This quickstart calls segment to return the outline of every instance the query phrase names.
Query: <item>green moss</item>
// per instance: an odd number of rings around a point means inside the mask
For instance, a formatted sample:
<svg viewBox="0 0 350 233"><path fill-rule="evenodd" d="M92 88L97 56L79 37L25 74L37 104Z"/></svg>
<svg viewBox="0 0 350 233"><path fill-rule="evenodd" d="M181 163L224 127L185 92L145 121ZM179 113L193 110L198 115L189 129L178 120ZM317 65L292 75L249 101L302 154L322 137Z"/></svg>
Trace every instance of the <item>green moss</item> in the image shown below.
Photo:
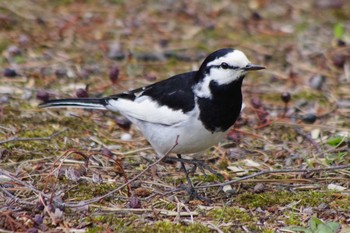
<svg viewBox="0 0 350 233"><path fill-rule="evenodd" d="M284 222L287 224L285 225L300 225L303 223L300 221L300 217L296 214L295 215L293 208L292 211L289 212L289 218L286 218Z"/></svg>
<svg viewBox="0 0 350 233"><path fill-rule="evenodd" d="M324 95L324 93L310 90L304 90L306 91L301 91L293 95L293 99L304 99L308 101L318 101L318 103L325 104L329 103L327 96Z"/></svg>
<svg viewBox="0 0 350 233"><path fill-rule="evenodd" d="M19 56L15 56L14 59L15 63L20 64L22 64L26 62L26 57L25 57L21 55L17 55Z"/></svg>
<svg viewBox="0 0 350 233"><path fill-rule="evenodd" d="M1 40L0 43L0 52L2 52L9 47L10 43L10 41L8 40Z"/></svg>
<svg viewBox="0 0 350 233"><path fill-rule="evenodd" d="M114 190L117 186L113 184L108 184L104 183L100 184L95 184L91 183L87 184L85 182L81 182L67 191L65 195L65 198L70 199L74 199L74 201L85 200L93 198L97 196L100 196L109 192L110 191ZM72 182L65 179L62 179L64 180L60 180L61 184L65 182ZM109 196L104 200L113 199L113 196Z"/></svg>
<svg viewBox="0 0 350 233"><path fill-rule="evenodd" d="M277 232L273 229L264 229L260 232L265 233L274 233Z"/></svg>
<svg viewBox="0 0 350 233"><path fill-rule="evenodd" d="M256 208L258 207L265 208L276 205L286 205L296 201L296 206L309 206L314 207L320 204L325 202L329 202L331 197L330 193L326 192L315 191L297 192L294 193L285 191L275 191L271 192L267 192L260 194L245 193L236 197L234 202L238 203L246 208Z"/></svg>
<svg viewBox="0 0 350 233"><path fill-rule="evenodd" d="M108 225L108 229L112 229L116 232L125 233L139 232L150 233L171 232L192 233L208 233L213 231L209 228L197 223L186 225L174 223L167 221L159 221L152 224L148 224L146 225L139 219L134 215L130 215L124 218L114 214L108 215L102 215L96 216L91 218L92 222L95 223L93 227L89 227L86 232L90 233L101 232L105 232L106 228L103 227L103 223L104 224Z"/></svg>
<svg viewBox="0 0 350 233"><path fill-rule="evenodd" d="M153 204L152 203L152 208L160 209L171 210L169 211L175 210L177 206L176 205L176 204L169 202L158 200L160 201L158 201Z"/></svg>
<svg viewBox="0 0 350 233"><path fill-rule="evenodd" d="M91 217L85 220L92 222L94 226L87 228L86 232L89 233L106 232L106 229L114 230L116 232L133 232L133 231L137 225L137 220L138 220L137 216L133 215L128 215L125 217L121 217L116 214L108 214L104 215L100 215Z"/></svg>
<svg viewBox="0 0 350 233"><path fill-rule="evenodd" d="M273 122L270 126L271 133L272 133L276 134L276 138L275 140L280 142L281 141L287 142L291 141L295 141L298 135L294 128L286 125L277 124L273 124Z"/></svg>
<svg viewBox="0 0 350 233"><path fill-rule="evenodd" d="M237 207L225 207L223 208L219 208L212 210L208 213L209 216L213 218L217 221L224 222L230 222L242 224L240 223L246 223L252 221L252 217L245 211Z"/></svg>
<svg viewBox="0 0 350 233"><path fill-rule="evenodd" d="M88 233L96 233L105 232L105 231L104 227L100 226L93 226L95 227L91 227L87 228L85 232Z"/></svg>
<svg viewBox="0 0 350 233"><path fill-rule="evenodd" d="M143 228L138 231L138 232L151 233L169 232L188 233L208 233L213 231L209 228L200 224L196 223L187 225L177 224L172 223L167 221L164 221L160 222L160 221L151 225L147 225Z"/></svg>
<svg viewBox="0 0 350 233"><path fill-rule="evenodd" d="M350 196L348 195L341 195L337 194L339 195L334 195L332 196L333 200L334 201L330 202L330 207L339 210L350 211L350 204L349 206L350 200Z"/></svg>

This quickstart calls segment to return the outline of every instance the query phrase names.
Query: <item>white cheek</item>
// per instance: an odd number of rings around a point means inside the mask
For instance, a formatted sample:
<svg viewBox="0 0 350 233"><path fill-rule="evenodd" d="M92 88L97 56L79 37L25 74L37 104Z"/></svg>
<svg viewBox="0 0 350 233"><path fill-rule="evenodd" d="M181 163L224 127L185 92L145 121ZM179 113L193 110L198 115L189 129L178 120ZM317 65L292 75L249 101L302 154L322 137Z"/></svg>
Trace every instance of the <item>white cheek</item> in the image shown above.
<svg viewBox="0 0 350 233"><path fill-rule="evenodd" d="M244 74L243 71L232 70L230 69L225 70L221 69L212 69L210 72L210 77L211 80L215 80L219 85L228 84L237 80Z"/></svg>
<svg viewBox="0 0 350 233"><path fill-rule="evenodd" d="M210 74L207 74L203 81L199 83L194 87L194 91L197 97L206 98L211 98L212 96L211 90L210 90L209 86L211 81L215 81L218 85L223 85L231 83L237 80L243 75L246 73L244 71L230 70L231 69L224 70L220 68L215 68L217 69L212 69L210 70Z"/></svg>

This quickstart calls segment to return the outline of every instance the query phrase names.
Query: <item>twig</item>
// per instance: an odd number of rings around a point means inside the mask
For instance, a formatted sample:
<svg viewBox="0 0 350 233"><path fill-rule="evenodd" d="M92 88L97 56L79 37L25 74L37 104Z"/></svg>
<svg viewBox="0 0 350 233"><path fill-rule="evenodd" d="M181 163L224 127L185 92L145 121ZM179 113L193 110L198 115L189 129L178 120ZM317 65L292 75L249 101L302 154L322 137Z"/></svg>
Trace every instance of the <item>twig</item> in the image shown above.
<svg viewBox="0 0 350 233"><path fill-rule="evenodd" d="M301 130L302 129L298 127L294 127L294 130L300 135L310 142L316 149L319 154L323 155L322 151L320 147L311 136Z"/></svg>
<svg viewBox="0 0 350 233"><path fill-rule="evenodd" d="M56 132L47 137L41 137L25 138L16 138L18 137L8 139L3 141L0 141L0 145L3 144L12 142L27 141L35 141L50 140L58 135L62 133L67 130L61 130L63 131Z"/></svg>
<svg viewBox="0 0 350 233"><path fill-rule="evenodd" d="M144 170L127 182L115 189L103 195L86 201L78 202L63 203L54 199L52 201L59 206L63 207L67 207L74 208L85 206L85 205L100 201L104 198L109 196L123 188L136 180L154 166L164 159L178 144L178 138L180 137L177 137L175 143L169 150L169 151L162 156L154 162L148 166ZM48 195L40 191L31 185L13 176L7 171L0 168L0 174L1 174L20 184L29 189L37 194L42 197L49 198L50 200L53 198L52 195ZM52 137L62 132L62 131L49 136L48 138ZM39 139L42 140L44 139Z"/></svg>
<svg viewBox="0 0 350 233"><path fill-rule="evenodd" d="M29 184L13 176L7 171L0 168L0 174L1 174L20 184L34 192L38 194L41 194L42 192L36 189L36 188Z"/></svg>
<svg viewBox="0 0 350 233"><path fill-rule="evenodd" d="M138 179L138 178L144 174L154 166L164 159L178 144L178 140L179 136L177 136L175 143L169 150L169 151L162 156L154 162L146 167L144 170L127 182L115 189L101 196L88 200L79 202L61 203L56 203L64 207L76 208L80 207L96 202L97 202L107 197L120 190L131 183Z"/></svg>
<svg viewBox="0 0 350 233"><path fill-rule="evenodd" d="M196 211L187 211L189 210L183 211L179 211L181 212L176 211L160 209L148 208L137 209L129 208L109 207L97 205L91 205L98 208L103 212L124 213L137 213L135 214L150 212L156 212L162 215L168 216L171 217L177 217L175 216L186 217L197 216L200 214Z"/></svg>
<svg viewBox="0 0 350 233"><path fill-rule="evenodd" d="M195 187L196 189L212 187L221 187L235 183L237 183L241 181L253 178L259 176L267 174L282 173L294 173L307 172L305 173L317 172L335 170L345 169L350 168L350 164L346 164L348 165L342 165L329 167L325 168L307 169L282 169L278 170L262 171L240 178L222 183L205 185L201 186L197 186Z"/></svg>
<svg viewBox="0 0 350 233"><path fill-rule="evenodd" d="M5 176L18 183L27 188L33 192L39 195L41 195L47 198L50 198L50 195L48 195L41 191L37 189L33 186L11 175L8 171L1 169L0 170L0 174L4 175ZM29 204L31 203L27 203L19 198L15 197L15 201L20 202L25 204ZM3 193L7 195L8 195L8 192L7 193L5 189L2 189ZM13 195L9 195L11 197L9 198L14 198Z"/></svg>
<svg viewBox="0 0 350 233"><path fill-rule="evenodd" d="M9 197L11 198L14 203L18 203L32 206L35 205L35 204L36 203L32 202L25 201L17 197L11 193L1 186L0 185L0 190ZM0 231L1 233L1 229Z"/></svg>

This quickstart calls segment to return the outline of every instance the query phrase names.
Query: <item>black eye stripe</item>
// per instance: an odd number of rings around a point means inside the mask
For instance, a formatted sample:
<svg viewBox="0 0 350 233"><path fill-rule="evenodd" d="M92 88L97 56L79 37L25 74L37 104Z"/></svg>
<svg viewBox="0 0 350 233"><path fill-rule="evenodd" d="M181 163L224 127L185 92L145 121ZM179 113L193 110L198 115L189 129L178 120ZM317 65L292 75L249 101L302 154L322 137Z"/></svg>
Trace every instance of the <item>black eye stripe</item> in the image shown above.
<svg viewBox="0 0 350 233"><path fill-rule="evenodd" d="M228 63L224 63L228 66L225 68L223 67L223 63L219 64L221 65L212 65L206 68L209 69L213 68L217 68L230 69L237 70L241 67L236 66L232 66L227 64Z"/></svg>

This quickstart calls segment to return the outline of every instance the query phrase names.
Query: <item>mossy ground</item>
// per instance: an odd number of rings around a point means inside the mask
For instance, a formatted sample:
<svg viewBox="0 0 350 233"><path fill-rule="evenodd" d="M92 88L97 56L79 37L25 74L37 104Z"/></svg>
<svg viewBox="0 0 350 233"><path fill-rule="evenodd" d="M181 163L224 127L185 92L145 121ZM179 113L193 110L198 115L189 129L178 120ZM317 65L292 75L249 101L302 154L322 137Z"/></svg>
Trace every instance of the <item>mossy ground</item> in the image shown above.
<svg viewBox="0 0 350 233"><path fill-rule="evenodd" d="M294 4L277 1L244 1L233 4L228 1L169 1L165 3L136 1L45 1L29 4L24 1L0 2L0 102L0 170L12 173L12 180L1 176L0 217L0 229L24 232L32 228L45 232L77 229L89 232L258 232L271 233L292 225L305 226L312 215L326 221L335 221L345 226L350 219L349 169L306 173L267 174L232 184L230 191L224 192L221 188L205 186L243 177L263 170L317 168L349 164L349 90L350 86L347 69L349 62L349 2L339 6L323 5L317 1L313 4L306 2ZM178 163L159 163L129 185L100 200L84 206L71 207L76 204L98 197L116 189L143 171L155 159L154 152L134 126L127 130L118 126L115 114L108 112L73 110L54 110L38 109L38 92L45 91L50 98L75 97L77 88L86 88L90 96L106 96L152 83L170 76L198 68L202 59L210 52L223 47L235 47L244 51L252 62L268 66L267 71L251 74L244 81L243 92L246 106L227 141L199 155L211 167L222 174L224 178L219 178L207 171L204 175L199 168L192 177L199 193L213 202L209 203L188 199L189 195L183 188L186 181ZM117 82L112 83L108 78L110 69L116 65L121 69ZM319 89L311 86L312 78L321 75L326 79ZM305 122L301 116L312 113L317 117L315 123ZM16 70L17 77L4 77L7 68ZM285 103L280 99L283 92L291 93L291 99ZM340 137L342 141L337 145L329 142ZM132 140L121 140L124 134L129 134ZM344 33L333 25L344 25ZM331 183L337 190L328 189ZM63 208L62 203L70 205Z"/></svg>

